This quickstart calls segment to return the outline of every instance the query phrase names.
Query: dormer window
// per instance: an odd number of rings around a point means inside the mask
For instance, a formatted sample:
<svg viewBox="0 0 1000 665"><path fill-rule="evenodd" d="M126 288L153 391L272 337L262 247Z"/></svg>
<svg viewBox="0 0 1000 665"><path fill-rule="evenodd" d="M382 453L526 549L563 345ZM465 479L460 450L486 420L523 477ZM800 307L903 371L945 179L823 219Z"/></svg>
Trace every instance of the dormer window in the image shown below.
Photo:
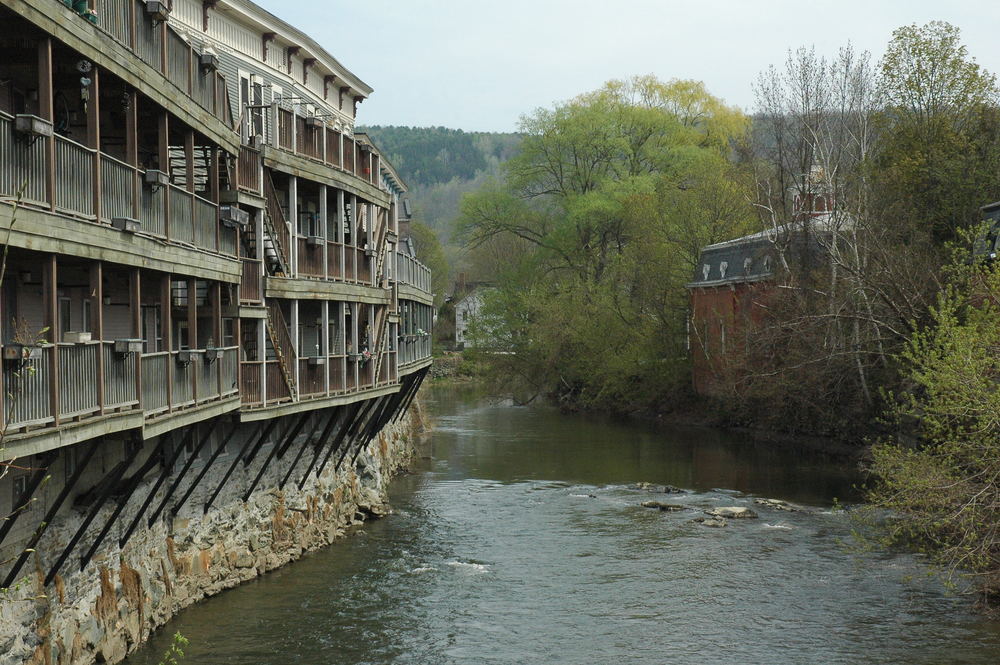
<svg viewBox="0 0 1000 665"><path fill-rule="evenodd" d="M764 263L763 267L765 272L769 272L771 269L771 258L772 257L768 256L764 258Z"/></svg>
<svg viewBox="0 0 1000 665"><path fill-rule="evenodd" d="M719 266L720 276L721 278L725 279L728 266L728 262L722 261Z"/></svg>
<svg viewBox="0 0 1000 665"><path fill-rule="evenodd" d="M743 264L743 269L745 274L749 274L751 270L752 266L752 257L745 257Z"/></svg>
<svg viewBox="0 0 1000 665"><path fill-rule="evenodd" d="M703 280L707 281L709 278L711 268L709 264L703 264L702 272L703 276Z"/></svg>

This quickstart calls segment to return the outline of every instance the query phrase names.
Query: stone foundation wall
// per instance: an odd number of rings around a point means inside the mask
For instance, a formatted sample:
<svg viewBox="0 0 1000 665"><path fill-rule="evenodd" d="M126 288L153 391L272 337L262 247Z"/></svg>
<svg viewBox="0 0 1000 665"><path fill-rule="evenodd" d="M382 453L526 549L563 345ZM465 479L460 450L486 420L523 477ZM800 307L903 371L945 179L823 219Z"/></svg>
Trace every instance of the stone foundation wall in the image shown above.
<svg viewBox="0 0 1000 665"><path fill-rule="evenodd" d="M0 664L83 665L120 662L162 624L190 604L298 559L304 552L326 546L344 534L344 528L387 513L386 492L389 480L409 463L422 422L417 403L398 423L390 424L361 452L353 468L347 462L339 472L329 467L320 478L311 477L300 492L292 481L280 492L277 481L286 469L267 473L246 504L240 495L249 478L249 471L236 480L205 516L199 503L191 500L174 520L163 520L135 534L123 549L119 549L114 532L89 565L81 572L75 555L47 589L43 587L44 551L34 555L34 570L21 585L0 598ZM50 528L55 542L66 541L79 525L79 520L60 518ZM126 524L129 518L127 510L120 520ZM104 514L94 524L103 524Z"/></svg>

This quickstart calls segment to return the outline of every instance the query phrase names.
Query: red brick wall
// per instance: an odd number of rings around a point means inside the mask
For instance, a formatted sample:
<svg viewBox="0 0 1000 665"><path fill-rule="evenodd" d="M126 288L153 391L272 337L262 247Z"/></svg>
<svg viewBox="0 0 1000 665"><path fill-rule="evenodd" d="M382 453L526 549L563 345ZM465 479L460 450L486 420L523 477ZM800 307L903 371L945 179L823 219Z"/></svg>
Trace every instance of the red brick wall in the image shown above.
<svg viewBox="0 0 1000 665"><path fill-rule="evenodd" d="M691 318L689 330L693 388L697 394L723 397L736 389L740 376L747 372L746 361L749 335L763 319L765 309L762 302L768 290L767 282L737 283L716 286L691 288Z"/></svg>

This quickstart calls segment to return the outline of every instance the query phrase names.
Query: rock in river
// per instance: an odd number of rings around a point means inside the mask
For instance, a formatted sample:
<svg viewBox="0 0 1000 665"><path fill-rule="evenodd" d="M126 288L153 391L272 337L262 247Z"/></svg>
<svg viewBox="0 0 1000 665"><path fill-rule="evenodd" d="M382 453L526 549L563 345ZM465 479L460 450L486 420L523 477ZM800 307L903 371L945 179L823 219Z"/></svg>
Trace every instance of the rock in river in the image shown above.
<svg viewBox="0 0 1000 665"><path fill-rule="evenodd" d="M745 507L735 506L719 507L705 513L715 517L723 518L746 519L758 518L757 513L750 509Z"/></svg>
<svg viewBox="0 0 1000 665"><path fill-rule="evenodd" d="M708 527L724 527L728 524L727 520L721 517L713 517L707 519L703 517L696 517L693 521Z"/></svg>
<svg viewBox="0 0 1000 665"><path fill-rule="evenodd" d="M658 509L662 511L673 512L684 510L686 507L678 504L672 504L655 501L645 501L641 503L642 507Z"/></svg>
<svg viewBox="0 0 1000 665"><path fill-rule="evenodd" d="M762 498L758 498L754 500L755 504L778 510L794 512L798 511L799 509L792 506L783 500Z"/></svg>

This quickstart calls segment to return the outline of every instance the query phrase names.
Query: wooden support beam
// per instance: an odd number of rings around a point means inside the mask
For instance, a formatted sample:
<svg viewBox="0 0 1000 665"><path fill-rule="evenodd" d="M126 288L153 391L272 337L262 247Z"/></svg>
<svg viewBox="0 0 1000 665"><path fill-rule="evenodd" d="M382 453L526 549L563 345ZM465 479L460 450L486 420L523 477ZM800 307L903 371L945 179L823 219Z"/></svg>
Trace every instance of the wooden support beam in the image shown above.
<svg viewBox="0 0 1000 665"><path fill-rule="evenodd" d="M108 519L89 549L81 558L80 569L84 569L107 535L110 530L117 521L121 513L137 489L140 482L158 461L158 455L163 441L162 437L157 447L152 453L147 460L126 484L128 488L118 499L116 507L112 514ZM136 446L136 454L142 446ZM120 547L124 547L124 543L120 543Z"/></svg>
<svg viewBox="0 0 1000 665"><path fill-rule="evenodd" d="M234 458L223 478L204 505L202 514L206 514L228 480L234 471L253 441L260 435L261 439L265 437L266 433L260 431L263 429L272 430L277 419L272 419L267 426L259 425L256 431L248 437L238 454Z"/></svg>
<svg viewBox="0 0 1000 665"><path fill-rule="evenodd" d="M44 586L48 586L57 574L66 560L73 552L87 530L117 486L122 476L130 464L131 458L120 462L107 473L100 483L100 489L98 497L91 507L86 517L79 527L47 574L44 580Z"/></svg>
<svg viewBox="0 0 1000 665"><path fill-rule="evenodd" d="M220 419L217 418L212 420L207 430L200 439L198 443L192 452L185 461L184 465L171 484L161 501L148 519L148 526L152 526L156 521L193 464L193 461L199 457L202 450L214 433L218 425Z"/></svg>
<svg viewBox="0 0 1000 665"><path fill-rule="evenodd" d="M6 578L0 586L7 589L14 583L21 569L31 554L52 522L62 505L75 487L80 478L88 467L103 439L99 439L90 445L82 461L78 460L77 466L72 475L67 481L39 524L37 529L11 568Z"/></svg>
<svg viewBox="0 0 1000 665"><path fill-rule="evenodd" d="M322 473L332 456L339 448L343 443L353 421L360 410L362 403L358 402L347 406L344 415L339 424L337 435L331 443L328 450L316 472L316 478L321 477Z"/></svg>
<svg viewBox="0 0 1000 665"><path fill-rule="evenodd" d="M351 459L351 465L353 466L362 451L367 447L377 434L382 426L384 416L388 409L394 395L390 396L386 396L380 399L381 403L369 419L364 431L358 438L358 444Z"/></svg>
<svg viewBox="0 0 1000 665"><path fill-rule="evenodd" d="M341 409L335 407L331 409L331 413L326 425L319 438L314 446L314 453L312 459L306 469L298 485L299 491L303 488L306 481L317 462L327 440L332 432L333 427L341 414Z"/></svg>
<svg viewBox="0 0 1000 665"><path fill-rule="evenodd" d="M233 426L226 438L216 449L212 454L202 469L192 482L179 501L171 507L171 515L176 516L184 504L207 473L216 460L226 449L230 442L239 430L238 424L233 423Z"/></svg>
<svg viewBox="0 0 1000 665"><path fill-rule="evenodd" d="M427 373L428 369L427 367L410 376L414 377L410 389L409 394L395 417L394 422L399 420L399 419L406 411L414 399Z"/></svg>
<svg viewBox="0 0 1000 665"><path fill-rule="evenodd" d="M0 546L19 518L28 508L34 493L48 475L49 468L58 456L58 450L53 450L41 456L42 460L40 465L36 467L23 492L17 497L9 514L2 518L2 524L0 524Z"/></svg>
<svg viewBox="0 0 1000 665"><path fill-rule="evenodd" d="M273 418L269 420L264 428L262 435L258 438L256 443L243 460L244 464L244 467L248 467L256 456L260 449L273 432L279 421L284 420L281 418Z"/></svg>
<svg viewBox="0 0 1000 665"><path fill-rule="evenodd" d="M300 460L309 443L310 437L306 437L295 456L286 473L279 484L279 490L282 489L287 482L296 466ZM319 417L317 420L321 420Z"/></svg>
<svg viewBox="0 0 1000 665"><path fill-rule="evenodd" d="M181 443L168 454L164 454L167 446L162 442L159 448L160 457L163 467L156 481L123 535L119 538L119 545L124 546L128 541L140 522L145 512L154 499L157 492L171 471L179 455L193 435L193 428L189 427Z"/></svg>
<svg viewBox="0 0 1000 665"><path fill-rule="evenodd" d="M247 490L243 493L242 502L246 503L277 453L279 449L286 448L298 433L298 428L291 436L281 437L275 444L258 471ZM309 413L306 413L301 415L298 420L299 425L303 424ZM279 445L280 440L284 438L285 444Z"/></svg>
<svg viewBox="0 0 1000 665"><path fill-rule="evenodd" d="M277 441L267 457L247 490L242 497L242 501L246 503L279 450L285 451L299 435L310 414L309 412L304 412L298 419L294 427L290 427L291 432L286 431L283 444L279 445ZM315 429L315 427L306 438L307 442L310 439Z"/></svg>
<svg viewBox="0 0 1000 665"><path fill-rule="evenodd" d="M364 405L357 417L352 424L350 430L347 435L347 445L343 447L343 451L334 467L335 471L339 470L344 460L359 439L358 435L363 425L367 422L373 408L377 404L378 400L372 399L364 402Z"/></svg>
<svg viewBox="0 0 1000 665"><path fill-rule="evenodd" d="M161 339L163 346L163 351L173 352L172 326L171 274L163 274L160 281ZM172 366L173 357L168 357L166 382L168 410L172 410L173 400L173 380L174 374Z"/></svg>

